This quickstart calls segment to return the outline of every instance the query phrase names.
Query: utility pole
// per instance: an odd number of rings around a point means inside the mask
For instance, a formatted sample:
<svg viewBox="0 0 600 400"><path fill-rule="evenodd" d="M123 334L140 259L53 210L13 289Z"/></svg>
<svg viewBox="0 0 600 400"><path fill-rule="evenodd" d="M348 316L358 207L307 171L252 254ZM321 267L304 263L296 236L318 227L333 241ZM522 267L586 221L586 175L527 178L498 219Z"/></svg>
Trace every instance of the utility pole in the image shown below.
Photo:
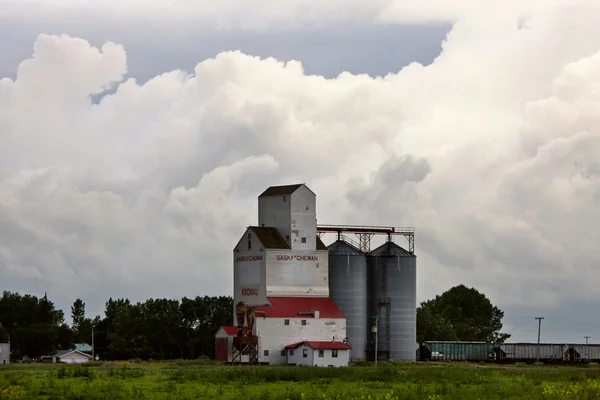
<svg viewBox="0 0 600 400"><path fill-rule="evenodd" d="M372 328L372 332L376 335L374 337L375 343L375 347L374 366L377 367L378 355L378 322L379 316L375 316L375 323Z"/></svg>
<svg viewBox="0 0 600 400"><path fill-rule="evenodd" d="M586 340L586 346L588 343L588 339L592 337L588 336L584 336L584 337Z"/></svg>
<svg viewBox="0 0 600 400"><path fill-rule="evenodd" d="M94 326L92 322L92 361L96 360L95 359L95 354L94 337Z"/></svg>
<svg viewBox="0 0 600 400"><path fill-rule="evenodd" d="M538 329L538 333L537 352L537 357L536 364L539 364L539 359L540 339L541 325L541 321L545 318L543 317L535 317L535 319L539 321Z"/></svg>

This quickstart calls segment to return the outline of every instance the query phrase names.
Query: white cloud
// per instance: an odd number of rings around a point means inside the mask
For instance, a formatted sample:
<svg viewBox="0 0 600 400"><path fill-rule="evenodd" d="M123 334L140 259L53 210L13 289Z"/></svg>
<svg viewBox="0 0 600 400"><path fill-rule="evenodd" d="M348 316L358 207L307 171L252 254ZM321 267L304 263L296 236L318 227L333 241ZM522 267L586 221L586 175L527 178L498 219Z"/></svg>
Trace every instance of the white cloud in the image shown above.
<svg viewBox="0 0 600 400"><path fill-rule="evenodd" d="M600 150L600 25L589 9L506 8L507 18L495 18L474 7L458 14L469 16L455 25L438 59L427 68L414 63L396 74L376 79L344 73L333 79L305 75L299 62L286 63L227 51L198 64L193 75L171 70L141 85L128 78L124 48L111 42L98 49L70 36L39 36L33 58L20 65L17 80L0 80L0 280L24 291L32 288L68 300L80 295L96 299L96 313L107 296L149 297L231 293L231 250L246 226L256 222L256 197L267 185L304 181L317 193L319 223L414 225L417 229L416 248L419 255L419 295L422 300L460 282L481 288L499 305L552 305L567 298L597 299L598 236L593 225L599 218L600 168L596 157ZM117 91L93 106L88 96L117 84ZM527 24L513 23L527 11ZM396 2L397 7L416 3ZM87 285L73 290L77 282Z"/></svg>

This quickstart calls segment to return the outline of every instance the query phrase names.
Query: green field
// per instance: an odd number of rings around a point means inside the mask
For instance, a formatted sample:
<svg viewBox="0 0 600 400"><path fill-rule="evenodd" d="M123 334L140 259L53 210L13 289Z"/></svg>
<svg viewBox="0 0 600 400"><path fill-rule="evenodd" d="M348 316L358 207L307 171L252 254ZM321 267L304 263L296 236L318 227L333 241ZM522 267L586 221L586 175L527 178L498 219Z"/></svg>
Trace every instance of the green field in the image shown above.
<svg viewBox="0 0 600 400"><path fill-rule="evenodd" d="M578 367L552 366L508 366L500 367L481 364L453 363L421 363L381 364L376 368L369 366L356 366L348 368L272 367L238 367L220 366L201 361L174 361L138 363L121 362L109 363L92 363L82 366L48 364L44 365L26 364L0 366L0 400L11 399L279 399L459 399L600 399L600 368L596 365Z"/></svg>

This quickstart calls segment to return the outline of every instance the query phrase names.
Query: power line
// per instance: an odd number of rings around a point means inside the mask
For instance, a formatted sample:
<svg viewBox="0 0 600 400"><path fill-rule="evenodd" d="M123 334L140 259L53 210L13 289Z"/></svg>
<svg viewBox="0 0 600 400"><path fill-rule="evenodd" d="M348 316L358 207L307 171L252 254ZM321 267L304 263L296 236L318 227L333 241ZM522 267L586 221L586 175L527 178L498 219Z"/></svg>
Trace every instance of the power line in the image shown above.
<svg viewBox="0 0 600 400"><path fill-rule="evenodd" d="M570 324L575 325L588 325L598 327L600 327L600 323L596 323L587 321L575 321L560 319L561 318L550 317L552 318L552 322L557 322ZM532 317L509 317L511 318L506 318L507 321L514 320L527 320L531 318Z"/></svg>

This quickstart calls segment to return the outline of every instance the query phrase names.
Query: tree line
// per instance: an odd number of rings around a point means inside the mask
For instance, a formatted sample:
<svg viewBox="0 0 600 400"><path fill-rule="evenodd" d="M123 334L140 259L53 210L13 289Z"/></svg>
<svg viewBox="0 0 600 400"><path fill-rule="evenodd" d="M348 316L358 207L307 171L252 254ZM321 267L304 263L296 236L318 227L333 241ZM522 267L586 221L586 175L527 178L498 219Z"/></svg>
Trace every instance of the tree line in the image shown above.
<svg viewBox="0 0 600 400"><path fill-rule="evenodd" d="M214 357L215 347L214 336L221 325L232 325L233 298L227 296L186 298L180 300L162 299L152 299L134 304L127 299L109 299L105 305L104 317L90 318L86 316L85 303L80 299L75 300L71 308L72 325L65 324L64 311L56 309L54 304L45 295L41 298L31 295L5 291L0 299L0 342L11 341L11 357L19 359L25 356L33 359L62 350L73 349L76 343L91 344L93 327L95 353L104 360L143 359L166 359Z"/></svg>
<svg viewBox="0 0 600 400"><path fill-rule="evenodd" d="M109 299L105 304L104 317L90 318L86 316L85 303L80 299L75 300L70 310L72 325L65 324L64 311L56 309L54 303L45 296L41 298L27 294L23 295L5 291L0 299L0 343L10 341L12 357L19 359L25 356L35 359L44 355L50 355L59 350L73 349L76 343L91 344L93 327L95 352L103 360L144 359L191 359L204 356L214 358L215 346L214 336L220 326L232 324L233 300L230 296L185 298L180 300L162 299L152 299L134 304L127 299ZM453 340L502 342L509 338L510 334L500 333L504 313L483 294L474 289L459 285L421 304L417 309L417 341Z"/></svg>

